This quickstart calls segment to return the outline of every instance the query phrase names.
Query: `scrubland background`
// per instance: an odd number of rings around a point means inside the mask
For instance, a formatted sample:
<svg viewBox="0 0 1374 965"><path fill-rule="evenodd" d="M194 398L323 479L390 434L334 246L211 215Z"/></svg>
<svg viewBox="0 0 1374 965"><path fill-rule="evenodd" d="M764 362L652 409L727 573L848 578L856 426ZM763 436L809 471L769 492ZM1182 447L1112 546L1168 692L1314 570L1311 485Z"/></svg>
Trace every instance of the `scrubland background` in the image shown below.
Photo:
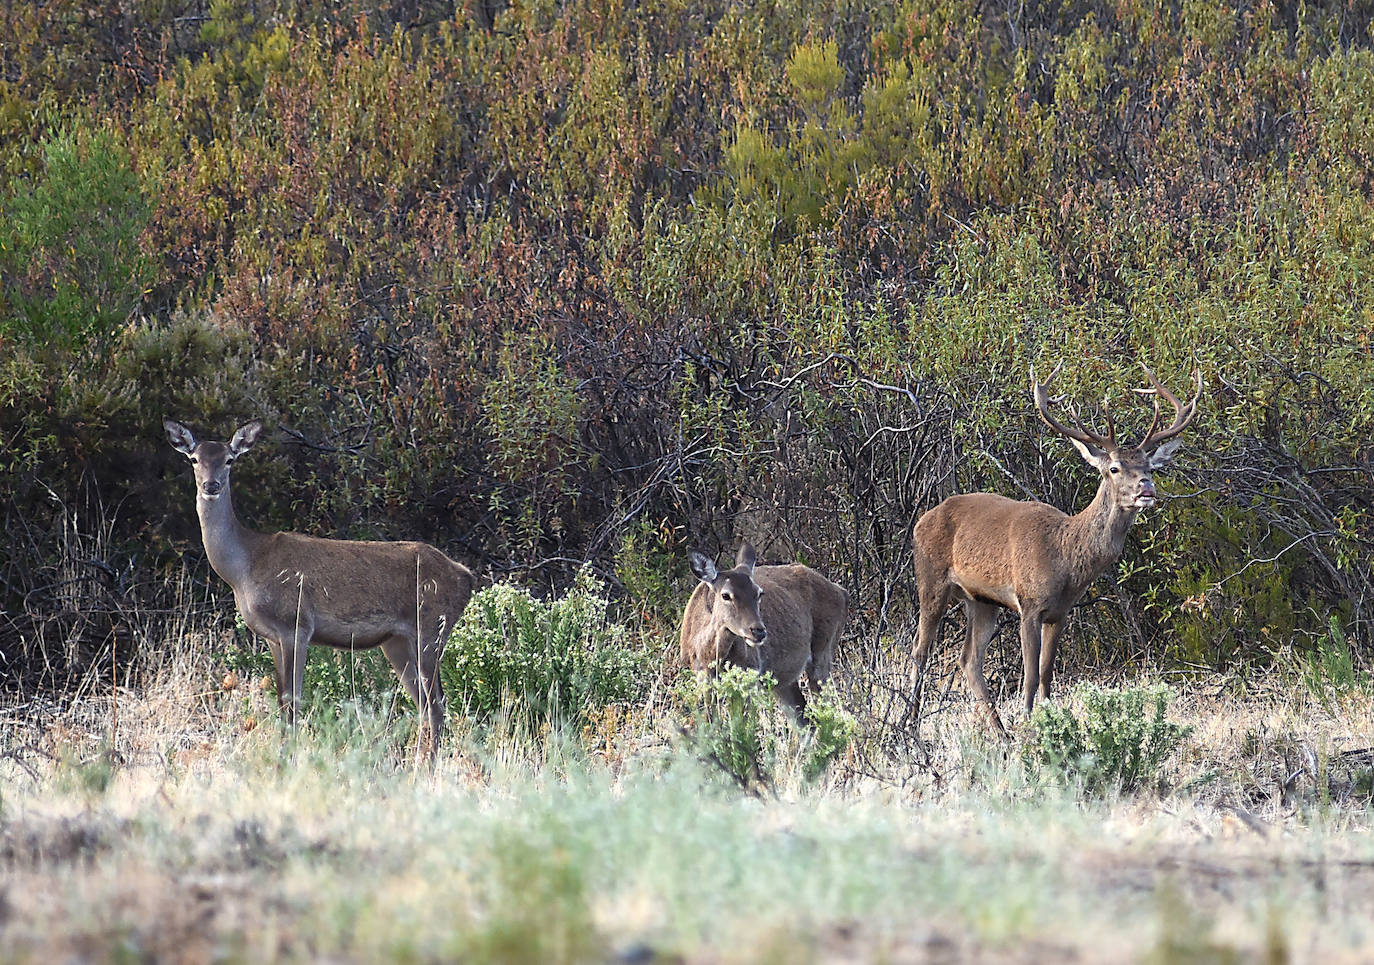
<svg viewBox="0 0 1374 965"><path fill-rule="evenodd" d="M736 889L760 896L763 929L739 956L1036 956L1063 881L992 887L1004 862L1007 845L1022 870L1087 852L1106 826L1184 861L1179 886L1127 871L1120 906L1074 898L1092 920L1055 952L1092 958L1093 936L1151 897L1128 946L1138 955L1362 955L1370 940L1353 911L1367 887L1369 664L1374 655L1374 109L1374 5L1177 2L471 2L56 1L0 5L0 671L10 791L3 857L43 883L0 900L0 927L45 887L96 910L90 946L19 945L31 956L111 953L110 935L163 907L123 908L71 868L127 879L126 848L170 898L202 874L243 958L401 955L400 928L349 931L355 895L342 895L324 946L290 944L320 884L277 873L297 859L353 875L381 856L497 846L484 837L374 843L365 833L403 804L425 830L437 811L478 817L511 802L510 866L535 875L463 879L477 936L504 894L544 894L571 930L525 960L605 958L651 948L729 959L701 907L724 905L741 932L751 921ZM646 684L572 737L576 765L553 764L536 728L509 744L462 728L434 778L414 777L401 734L359 764L349 754L407 718L367 705L348 729L278 753L252 641L233 627L231 595L204 562L186 463L164 442L165 415L215 439L257 416L272 430L235 472L236 507L249 525L349 538L426 538L491 581L512 581L550 599L595 578ZM1158 507L1136 523L1119 566L1091 589L1060 647L1061 680L1168 680L1195 734L1148 798L1045 795L1017 752L986 747L953 673L955 613L919 710L905 686L915 606L908 535L916 516L952 492L986 489L1075 509L1092 498L1095 475L1033 415L1027 377L1062 362L1063 404L1099 425L1104 392L1125 435L1144 429L1141 361L1181 394L1195 365L1206 380L1199 412ZM550 793L595 827L623 794L650 829L668 822L668 800L713 785L678 761L670 657L691 545L726 559L745 537L770 561L806 561L847 587L856 605L838 658L837 695L859 734L816 785L799 765L723 795L675 861L718 836L740 854L789 855L760 876L720 865L717 894L681 894L646 870L641 890L578 832L541 851L516 829L560 813L526 806ZM1214 924L1198 880L1230 896L1253 852L1227 850L1226 823L1282 867ZM418 892L394 885L414 902L413 957L509 960L517 946L428 943ZM319 829L281 845L266 815L337 795L358 821L322 808ZM832 874L856 853L882 865L811 894L786 914L773 891ZM1014 634L1004 630L988 667L995 691L1013 693L1020 670ZM56 829L111 821L90 852L51 845ZM332 664L311 678L332 699L359 693ZM221 865L195 848L221 839L258 856ZM312 784L284 786L302 754L324 756ZM261 910L222 900L226 887L284 915L260 933ZM214 805L246 782L265 789L238 809ZM859 807L870 850L854 845L845 808ZM952 923L911 931L912 908ZM1194 873L1182 841L1221 871Z"/></svg>

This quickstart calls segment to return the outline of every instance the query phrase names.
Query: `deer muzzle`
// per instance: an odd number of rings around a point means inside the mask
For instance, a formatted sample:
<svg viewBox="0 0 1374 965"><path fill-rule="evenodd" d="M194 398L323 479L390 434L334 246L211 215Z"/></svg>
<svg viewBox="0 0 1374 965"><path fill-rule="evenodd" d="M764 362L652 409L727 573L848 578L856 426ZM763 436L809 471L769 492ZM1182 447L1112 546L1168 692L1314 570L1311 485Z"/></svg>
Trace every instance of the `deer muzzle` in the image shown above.
<svg viewBox="0 0 1374 965"><path fill-rule="evenodd" d="M1154 505L1157 498L1157 494L1152 482L1149 479L1141 481L1135 504L1139 508L1147 508Z"/></svg>
<svg viewBox="0 0 1374 965"><path fill-rule="evenodd" d="M202 484L201 489L202 496L212 499L216 498L222 493L222 487L221 483L215 480L209 480Z"/></svg>
<svg viewBox="0 0 1374 965"><path fill-rule="evenodd" d="M766 627L761 623L748 628L749 635L745 637L746 643L755 647L760 646L765 642L767 635Z"/></svg>

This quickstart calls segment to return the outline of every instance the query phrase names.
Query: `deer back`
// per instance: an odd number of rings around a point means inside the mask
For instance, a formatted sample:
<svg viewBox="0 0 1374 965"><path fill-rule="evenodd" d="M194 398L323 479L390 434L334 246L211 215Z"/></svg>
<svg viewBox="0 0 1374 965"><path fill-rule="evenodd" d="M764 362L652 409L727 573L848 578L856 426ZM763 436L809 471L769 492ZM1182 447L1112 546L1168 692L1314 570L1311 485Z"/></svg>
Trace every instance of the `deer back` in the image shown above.
<svg viewBox="0 0 1374 965"><path fill-rule="evenodd" d="M353 541L326 539L289 532L260 535L256 556L246 579L233 586L250 626L255 618L279 625L293 622L298 614L309 614L315 624L317 641L337 646L370 646L395 633L413 633L430 607L455 619L463 612L475 582L469 569L422 542Z"/></svg>
<svg viewBox="0 0 1374 965"><path fill-rule="evenodd" d="M1032 501L1018 501L993 493L970 493L950 497L920 517L914 532L918 581L952 582L970 596L1017 608L1021 599L1051 595L1067 580L1064 568L1071 517L1048 504Z"/></svg>

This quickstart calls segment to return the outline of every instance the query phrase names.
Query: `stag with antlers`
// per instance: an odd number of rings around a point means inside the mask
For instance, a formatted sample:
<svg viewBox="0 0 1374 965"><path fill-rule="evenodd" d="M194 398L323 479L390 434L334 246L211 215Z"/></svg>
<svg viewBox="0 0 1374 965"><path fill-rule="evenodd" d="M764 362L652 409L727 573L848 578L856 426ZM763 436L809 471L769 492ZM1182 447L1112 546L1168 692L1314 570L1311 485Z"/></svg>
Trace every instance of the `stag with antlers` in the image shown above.
<svg viewBox="0 0 1374 965"><path fill-rule="evenodd" d="M912 684L915 689L943 614L954 600L964 601L968 625L960 663L967 681L1002 737L1008 736L989 694L983 673L984 655L998 624L999 607L1019 613L1023 664L1023 698L1028 716L1038 694L1049 697L1056 644L1068 613L1085 591L1122 553L1126 534L1140 512L1157 501L1151 473L1169 463L1182 442L1177 437L1193 422L1202 387L1201 371L1195 369L1196 393L1185 405L1143 366L1150 386L1136 391L1153 396L1154 416L1142 440L1135 446L1119 445L1110 412L1105 435L1060 422L1049 411L1049 386L1060 369L1058 365L1044 384L1037 383L1031 369L1032 397L1045 424L1069 439L1085 460L1099 471L1102 479L1093 502L1073 517L1041 501L1017 501L991 492L953 495L920 517L914 528L913 543L920 611ZM1168 401L1176 414L1171 424L1160 430L1160 397Z"/></svg>

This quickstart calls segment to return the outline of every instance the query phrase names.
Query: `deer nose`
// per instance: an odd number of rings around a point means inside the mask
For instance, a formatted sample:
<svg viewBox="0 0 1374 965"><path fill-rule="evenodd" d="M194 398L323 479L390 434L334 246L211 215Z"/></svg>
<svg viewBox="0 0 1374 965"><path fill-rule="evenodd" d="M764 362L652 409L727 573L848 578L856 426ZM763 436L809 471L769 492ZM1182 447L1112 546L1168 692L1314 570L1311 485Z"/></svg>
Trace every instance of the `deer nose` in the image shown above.
<svg viewBox="0 0 1374 965"><path fill-rule="evenodd" d="M203 483L202 490L206 496L218 496L222 488L221 483L215 480L211 480Z"/></svg>
<svg viewBox="0 0 1374 965"><path fill-rule="evenodd" d="M1156 497L1156 491L1151 479L1145 478L1140 481L1139 495L1152 498Z"/></svg>
<svg viewBox="0 0 1374 965"><path fill-rule="evenodd" d="M767 633L766 628L761 622L750 627L749 629L754 645L762 644L766 638Z"/></svg>

